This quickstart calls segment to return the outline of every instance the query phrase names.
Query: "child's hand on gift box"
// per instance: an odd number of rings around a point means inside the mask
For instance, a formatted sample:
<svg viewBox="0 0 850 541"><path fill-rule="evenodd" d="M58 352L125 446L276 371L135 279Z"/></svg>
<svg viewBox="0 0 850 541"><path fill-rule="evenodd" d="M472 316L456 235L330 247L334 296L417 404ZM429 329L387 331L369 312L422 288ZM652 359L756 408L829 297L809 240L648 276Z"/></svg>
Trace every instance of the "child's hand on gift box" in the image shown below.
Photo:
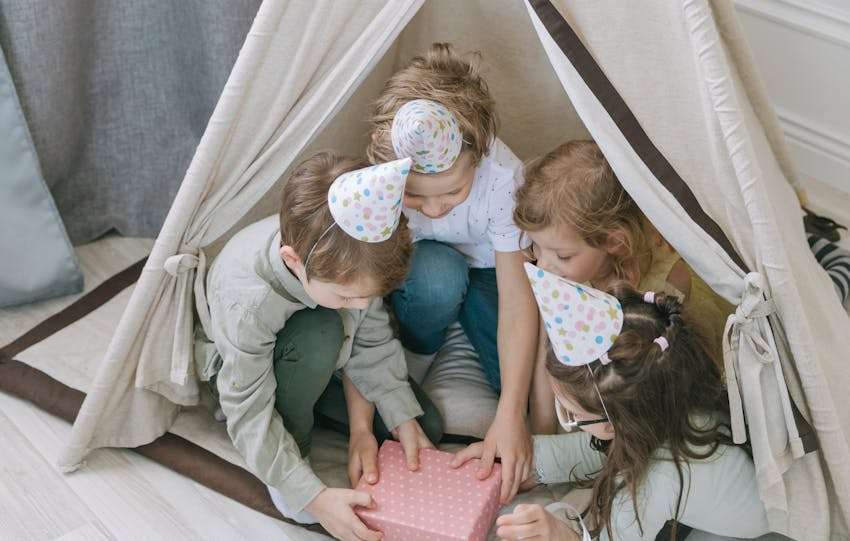
<svg viewBox="0 0 850 541"><path fill-rule="evenodd" d="M536 474L533 470L533 450L531 450L528 459L528 465L523 467L520 471L516 472L518 476L511 480L510 489L506 497L505 474L505 468L503 463L502 467L502 490L500 500L503 504L511 499L519 492L530 490L539 484ZM488 451L488 447L486 442L478 442L470 445L456 454L450 465L454 468L460 467L471 459L481 459ZM486 468L486 463L482 461L481 467L479 470L479 479L486 478L488 471ZM490 466L492 469L492 462Z"/></svg>
<svg viewBox="0 0 850 541"><path fill-rule="evenodd" d="M501 458L501 481L500 502L504 505L510 502L522 488L522 484L530 474L533 463L533 448L530 435L526 429L524 421L510 422L506 424L501 423L498 416L486 434L484 441L471 445L457 454L450 465L455 468L459 467L472 458L481 459L478 475L478 479L485 479L490 476L496 457Z"/></svg>
<svg viewBox="0 0 850 541"><path fill-rule="evenodd" d="M356 431L352 430L350 437L349 444L348 474L352 487L356 487L362 477L368 484L373 484L377 483L379 479L378 460L378 446L376 438L370 429Z"/></svg>
<svg viewBox="0 0 850 541"><path fill-rule="evenodd" d="M411 472L419 469L419 450L426 448L435 448L426 435L416 419L412 419L403 423L391 431L393 437L400 442L404 450L405 455L408 468Z"/></svg>
<svg viewBox="0 0 850 541"><path fill-rule="evenodd" d="M496 533L499 538L507 540L538 539L550 541L580 541L581 537L568 525L557 518L540 505L518 505L511 514L500 516L496 522L497 528Z"/></svg>
<svg viewBox="0 0 850 541"><path fill-rule="evenodd" d="M353 511L353 507L360 506L368 508L372 506L372 496L365 492L347 489L326 488L307 505L306 510L311 513L334 538L346 541L379 541L384 537L381 533L368 528Z"/></svg>

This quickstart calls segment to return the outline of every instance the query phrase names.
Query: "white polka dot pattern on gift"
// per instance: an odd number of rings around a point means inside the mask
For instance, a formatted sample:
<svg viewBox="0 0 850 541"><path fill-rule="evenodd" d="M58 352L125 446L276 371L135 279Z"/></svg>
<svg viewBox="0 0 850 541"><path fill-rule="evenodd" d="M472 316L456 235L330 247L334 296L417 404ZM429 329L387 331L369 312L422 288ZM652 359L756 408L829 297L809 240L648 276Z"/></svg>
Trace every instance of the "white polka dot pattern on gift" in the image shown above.
<svg viewBox="0 0 850 541"><path fill-rule="evenodd" d="M402 199L406 180L412 163L410 158L406 158L342 174L332 184L328 193L328 203L335 221L348 235L365 242L379 242L389 239L398 225L402 210Z"/></svg>
<svg viewBox="0 0 850 541"><path fill-rule="evenodd" d="M411 157L413 161L413 170L418 173L438 173L450 168L460 154L462 146L462 135L456 118L446 107L439 103L423 99L407 102L396 112L391 129L392 144L397 157Z"/></svg>
<svg viewBox="0 0 850 541"><path fill-rule="evenodd" d="M563 364L573 366L585 365L598 359L610 349L620 332L623 321L623 313L620 303L615 297L603 292L563 278L543 270L530 263L525 263L525 268L541 313L549 338L556 356Z"/></svg>
<svg viewBox="0 0 850 541"><path fill-rule="evenodd" d="M477 479L478 460L474 460L457 469L452 469L449 465L454 455L430 449L422 450L420 456L420 470L411 473L407 468L403 449L397 441L386 441L378 453L380 480L376 485L369 485L362 480L356 489L372 493L374 509L355 508L357 513L368 527L384 533L383 541L441 541L458 540L483 541L491 528L499 508L498 500L501 476L498 464L494 466L494 474L482 481Z"/></svg>

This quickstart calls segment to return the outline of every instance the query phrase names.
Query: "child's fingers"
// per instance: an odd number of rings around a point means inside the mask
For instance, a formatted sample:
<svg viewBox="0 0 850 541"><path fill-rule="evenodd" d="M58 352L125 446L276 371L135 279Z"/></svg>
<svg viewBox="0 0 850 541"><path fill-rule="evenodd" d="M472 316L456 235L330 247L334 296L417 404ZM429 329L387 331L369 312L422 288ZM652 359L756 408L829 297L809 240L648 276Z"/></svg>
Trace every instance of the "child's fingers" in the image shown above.
<svg viewBox="0 0 850 541"><path fill-rule="evenodd" d="M403 436L401 441L404 451L408 468L411 471L416 471L419 467L419 448L417 440L415 437L405 437Z"/></svg>
<svg viewBox="0 0 850 541"><path fill-rule="evenodd" d="M370 493L356 490L352 490L348 492L348 504L351 506L359 506L368 508L372 506L372 497Z"/></svg>
<svg viewBox="0 0 850 541"><path fill-rule="evenodd" d="M364 477L367 483L374 484L378 482L379 478L379 473L377 461L377 455L374 453L366 453L362 458L362 477Z"/></svg>
<svg viewBox="0 0 850 541"><path fill-rule="evenodd" d="M492 473L493 465L494 464L497 450L495 443L489 443L485 442L483 446L481 457L481 464L478 471L478 479L486 479Z"/></svg>
<svg viewBox="0 0 850 541"><path fill-rule="evenodd" d="M498 527L496 531L497 536L504 539L523 539L523 540L537 536L542 535L541 526L540 521L534 521L536 522L526 524L502 526Z"/></svg>
<svg viewBox="0 0 850 541"><path fill-rule="evenodd" d="M502 456L502 471L500 498L501 503L506 503L512 496L511 491L514 485L516 458L512 455Z"/></svg>
<svg viewBox="0 0 850 541"><path fill-rule="evenodd" d="M348 474L352 488L356 487L359 482L361 475L362 469L361 471L360 462L358 458L353 458L349 461L348 470Z"/></svg>
<svg viewBox="0 0 850 541"><path fill-rule="evenodd" d="M512 499L519 491L520 485L525 478L526 470L526 463L522 461L517 461L515 468L515 474L513 482L511 488L511 490L508 496L508 501Z"/></svg>
<svg viewBox="0 0 850 541"><path fill-rule="evenodd" d="M479 442L472 444L455 454L450 464L451 468L458 468L470 460L476 458L480 458L482 453L483 444Z"/></svg>
<svg viewBox="0 0 850 541"><path fill-rule="evenodd" d="M516 506L511 514L501 515L496 521L497 526L510 525L517 525L530 523L538 519L542 516L541 511L544 511L541 505L534 504L521 504Z"/></svg>
<svg viewBox="0 0 850 541"><path fill-rule="evenodd" d="M352 529L355 535L362 541L380 541L383 535L379 532L371 530L363 524L359 518L355 516L353 519Z"/></svg>

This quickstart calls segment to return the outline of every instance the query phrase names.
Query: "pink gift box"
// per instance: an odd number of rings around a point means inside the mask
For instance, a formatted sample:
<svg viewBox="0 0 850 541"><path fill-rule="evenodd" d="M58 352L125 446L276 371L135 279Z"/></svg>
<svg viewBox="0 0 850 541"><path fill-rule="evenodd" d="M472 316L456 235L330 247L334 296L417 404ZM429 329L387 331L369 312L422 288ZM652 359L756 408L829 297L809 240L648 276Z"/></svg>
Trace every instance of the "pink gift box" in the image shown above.
<svg viewBox="0 0 850 541"><path fill-rule="evenodd" d="M496 464L492 473L485 481L476 478L480 460L471 460L458 469L450 468L452 454L427 448L420 452L420 469L414 472L408 470L402 445L394 441L386 441L381 447L378 455L380 479L374 486L360 480L356 490L372 493L373 509L356 508L356 512L367 526L384 534L383 541L439 541L457 540L484 541L499 511L500 465Z"/></svg>

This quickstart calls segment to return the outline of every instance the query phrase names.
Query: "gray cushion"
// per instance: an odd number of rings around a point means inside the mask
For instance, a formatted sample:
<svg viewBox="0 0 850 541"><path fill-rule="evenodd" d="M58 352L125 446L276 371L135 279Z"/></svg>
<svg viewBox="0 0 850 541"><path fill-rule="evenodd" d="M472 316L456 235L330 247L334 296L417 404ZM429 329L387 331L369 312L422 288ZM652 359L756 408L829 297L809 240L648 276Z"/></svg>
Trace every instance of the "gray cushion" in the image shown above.
<svg viewBox="0 0 850 541"><path fill-rule="evenodd" d="M82 291L83 277L59 214L42 176L34 148L4 56L0 50L0 131L3 135L0 139L0 306L11 306Z"/></svg>
<svg viewBox="0 0 850 541"><path fill-rule="evenodd" d="M444 418L444 433L475 436L480 438L484 437L495 416L499 397L490 387L478 360L477 354L457 322L449 328L445 342L434 358L422 382L422 387Z"/></svg>

